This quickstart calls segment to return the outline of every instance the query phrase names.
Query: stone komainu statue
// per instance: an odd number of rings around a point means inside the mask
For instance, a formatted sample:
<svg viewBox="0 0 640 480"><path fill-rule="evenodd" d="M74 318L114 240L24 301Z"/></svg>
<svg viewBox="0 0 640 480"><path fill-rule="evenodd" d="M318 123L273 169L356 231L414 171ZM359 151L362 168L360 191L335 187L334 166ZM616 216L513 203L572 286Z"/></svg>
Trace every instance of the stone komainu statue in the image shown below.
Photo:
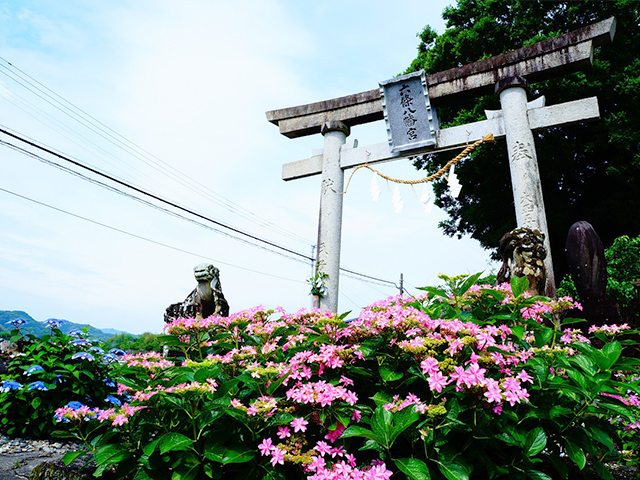
<svg viewBox="0 0 640 480"><path fill-rule="evenodd" d="M178 318L192 318L198 316L205 318L212 315L221 316L229 316L229 306L223 294L220 279L220 274L219 269L210 264L200 264L194 268L194 274L198 284L195 289L191 292L183 302L170 305L166 310L164 317L165 323L169 323Z"/></svg>
<svg viewBox="0 0 640 480"><path fill-rule="evenodd" d="M526 228L517 228L503 236L499 243L499 249L503 262L497 277L497 283L509 282L512 277L527 277L529 281L529 287L528 292L533 295L545 295L546 271L543 262L547 254L544 244L544 234L539 231Z"/></svg>

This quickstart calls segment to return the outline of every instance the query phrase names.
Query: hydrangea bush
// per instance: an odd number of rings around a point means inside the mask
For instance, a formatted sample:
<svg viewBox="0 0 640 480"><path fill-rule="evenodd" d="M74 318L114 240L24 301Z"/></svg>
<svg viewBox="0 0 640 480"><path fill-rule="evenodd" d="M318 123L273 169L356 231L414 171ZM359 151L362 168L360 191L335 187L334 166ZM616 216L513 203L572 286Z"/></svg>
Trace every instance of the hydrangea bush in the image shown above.
<svg viewBox="0 0 640 480"><path fill-rule="evenodd" d="M442 288L428 287L419 298L392 297L365 308L355 320L316 310L293 313L256 308L225 317L179 319L167 326L166 342L183 356L171 362L155 353L123 357L117 395L131 400L108 408L86 405L67 405L56 412L60 426L71 427L97 461L97 476L108 470L118 478L149 479L241 478L280 479L288 478L385 480L395 478L456 480L494 478L525 479L578 478L589 471L611 479L604 462L620 461L622 449L630 462L636 457L638 418L637 360L622 354L625 347L632 348L637 344L617 338L631 333L626 325L599 327L584 331L576 320L563 318L563 312L577 306L570 298L528 297L526 278L496 287L475 285L478 276L442 277L448 284ZM67 455L68 462L84 452Z"/></svg>
<svg viewBox="0 0 640 480"><path fill-rule="evenodd" d="M26 321L22 319L11 320L13 342L20 346L20 350L8 363L8 373L0 376L0 432L13 436L48 437L59 428L52 415L60 405L69 402L80 402L91 405L102 405L109 402L109 397L116 401L117 385L113 379L119 366L117 354L125 352L106 353L98 346L99 341L92 339L85 330L76 330L67 335L60 330L60 320L48 320L49 333L39 338L31 334L25 336L20 328Z"/></svg>

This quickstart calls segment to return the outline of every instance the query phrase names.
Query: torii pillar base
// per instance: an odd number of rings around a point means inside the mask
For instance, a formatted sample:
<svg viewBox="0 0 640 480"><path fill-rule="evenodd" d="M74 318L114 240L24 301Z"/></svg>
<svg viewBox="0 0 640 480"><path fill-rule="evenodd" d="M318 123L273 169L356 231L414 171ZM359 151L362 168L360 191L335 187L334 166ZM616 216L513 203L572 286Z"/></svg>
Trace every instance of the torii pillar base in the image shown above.
<svg viewBox="0 0 640 480"><path fill-rule="evenodd" d="M318 233L318 254L319 270L329 275L325 283L325 294L320 299L320 308L329 310L337 314L338 306L341 238L344 180L344 172L340 165L340 154L341 148L350 132L350 128L342 122L336 121L331 121L323 124L320 131L324 137L324 143L320 207L320 217Z"/></svg>
<svg viewBox="0 0 640 480"><path fill-rule="evenodd" d="M522 77L515 76L501 79L496 85L495 90L500 99L503 114L512 184L516 214L517 226L539 231L545 235L544 244L547 254L544 262L546 273L546 279L545 294L550 297L556 296L555 282L548 229L546 217L534 140L527 114L527 100L528 82Z"/></svg>

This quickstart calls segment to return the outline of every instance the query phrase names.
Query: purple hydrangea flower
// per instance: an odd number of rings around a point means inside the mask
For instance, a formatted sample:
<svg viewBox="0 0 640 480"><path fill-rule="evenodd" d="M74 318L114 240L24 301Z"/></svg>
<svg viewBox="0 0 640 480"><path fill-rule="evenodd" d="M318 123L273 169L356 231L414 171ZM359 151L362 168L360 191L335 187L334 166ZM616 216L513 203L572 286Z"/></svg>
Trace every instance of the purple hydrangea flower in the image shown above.
<svg viewBox="0 0 640 480"><path fill-rule="evenodd" d="M24 385L16 381L6 380L2 382L2 386L0 388L0 392L4 393L9 391L11 390L15 390L22 389Z"/></svg>
<svg viewBox="0 0 640 480"><path fill-rule="evenodd" d="M34 365L30 367L29 367L26 372L26 375L29 376L37 372L44 372L44 370L42 366L38 365Z"/></svg>
<svg viewBox="0 0 640 480"><path fill-rule="evenodd" d="M109 353L102 356L102 363L104 364L108 364L119 361L118 360L118 358L114 355Z"/></svg>
<svg viewBox="0 0 640 480"><path fill-rule="evenodd" d="M74 354L71 358L73 360L81 359L82 360L94 361L96 359L90 353L86 352L79 352Z"/></svg>
<svg viewBox="0 0 640 480"><path fill-rule="evenodd" d="M47 391L48 389L44 383L43 381L36 381L28 385L28 389L31 390L36 390Z"/></svg>
<svg viewBox="0 0 640 480"><path fill-rule="evenodd" d="M27 323L27 322L28 321L23 318L16 318L8 322L6 322L6 324L10 324L16 328Z"/></svg>
<svg viewBox="0 0 640 480"><path fill-rule="evenodd" d="M91 343L89 340L82 338L81 339L77 339L70 342L72 345L79 346L84 346L91 345Z"/></svg>
<svg viewBox="0 0 640 480"><path fill-rule="evenodd" d="M81 337L85 336L85 333L82 331L78 329L72 329L68 334L73 337Z"/></svg>
<svg viewBox="0 0 640 480"><path fill-rule="evenodd" d="M51 318L45 321L46 326L52 329L59 329L62 323L63 323L62 320L59 320Z"/></svg>
<svg viewBox="0 0 640 480"><path fill-rule="evenodd" d="M121 400L112 395L107 395L107 398L106 396L105 401L112 404L116 406L121 406L122 404Z"/></svg>

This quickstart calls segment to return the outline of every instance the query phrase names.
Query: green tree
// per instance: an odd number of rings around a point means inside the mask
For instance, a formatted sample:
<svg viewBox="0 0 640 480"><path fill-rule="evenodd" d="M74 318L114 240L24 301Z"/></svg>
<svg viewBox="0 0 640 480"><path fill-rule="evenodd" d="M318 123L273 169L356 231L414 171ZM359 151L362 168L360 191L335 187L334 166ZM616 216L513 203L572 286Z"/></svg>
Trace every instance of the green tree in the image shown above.
<svg viewBox="0 0 640 480"><path fill-rule="evenodd" d="M635 0L591 1L538 1L458 0L457 5L446 8L442 16L447 22L447 29L440 37L428 26L419 35L418 56L407 71L415 71L422 68L431 73L470 63L565 33L613 16L618 20L614 42L596 49L592 69L532 84L530 99L544 94L549 105L592 96L598 97L602 119L593 123L544 130L536 134L536 146L557 280L566 273L564 245L568 230L575 221L585 220L593 225L606 246L620 235L637 236L640 232L640 195L636 194L640 177L640 73L640 41L639 2ZM439 225L448 236L469 234L488 249L495 249L502 235L516 226L506 146L502 140L476 151L456 172L464 188L457 199L452 199L443 180L435 184L436 202L450 217ZM444 126L451 126L484 119L484 109L500 109L499 99L493 95L459 101L439 108L438 113ZM416 162L416 167L434 172L450 159L451 153L431 156Z"/></svg>

